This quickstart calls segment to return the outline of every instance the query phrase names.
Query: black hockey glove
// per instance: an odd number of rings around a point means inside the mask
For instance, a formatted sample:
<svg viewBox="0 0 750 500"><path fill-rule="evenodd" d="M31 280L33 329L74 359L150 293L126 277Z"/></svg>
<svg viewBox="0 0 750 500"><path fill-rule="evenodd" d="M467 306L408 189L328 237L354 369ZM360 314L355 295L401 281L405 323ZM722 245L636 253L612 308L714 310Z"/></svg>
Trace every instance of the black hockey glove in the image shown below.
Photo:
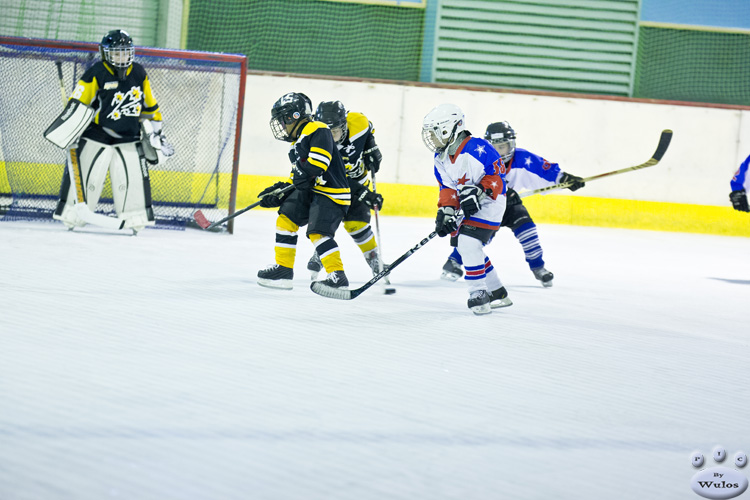
<svg viewBox="0 0 750 500"><path fill-rule="evenodd" d="M377 144L373 148L368 149L363 152L363 159L365 166L370 172L375 173L379 171L381 160L382 162L382 155Z"/></svg>
<svg viewBox="0 0 750 500"><path fill-rule="evenodd" d="M458 219L456 214L456 210L452 207L447 206L445 207L440 207L437 213L435 231L439 237L443 237L457 230L458 226Z"/></svg>
<svg viewBox="0 0 750 500"><path fill-rule="evenodd" d="M378 210L382 209L383 203L383 197L378 193L371 191L368 189L364 189L359 195L357 199L363 203L371 209L377 208Z"/></svg>
<svg viewBox="0 0 750 500"><path fill-rule="evenodd" d="M746 192L743 188L742 190L732 191L729 196L730 200L732 203L734 209L738 211L750 212L750 206L748 205L748 201Z"/></svg>
<svg viewBox="0 0 750 500"><path fill-rule="evenodd" d="M265 189L258 194L258 198L260 198L260 206L266 208L279 207L287 197L291 194L291 190L284 193L278 193L283 188L289 186L289 183L285 182L278 182L273 185Z"/></svg>
<svg viewBox="0 0 750 500"><path fill-rule="evenodd" d="M521 199L516 191L510 188L508 188L506 192L506 207L517 205L522 203Z"/></svg>
<svg viewBox="0 0 750 500"><path fill-rule="evenodd" d="M469 217L477 213L481 207L481 202L486 196L486 194L481 186L465 185L460 188L458 193L461 206L465 216Z"/></svg>
<svg viewBox="0 0 750 500"><path fill-rule="evenodd" d="M582 178L563 172L561 177L559 183L573 183L568 187L571 191L575 191L585 186L585 183Z"/></svg>
<svg viewBox="0 0 750 500"><path fill-rule="evenodd" d="M315 184L316 178L323 173L323 168L309 166L305 167L301 167L296 163L293 168L293 185L299 190L310 190Z"/></svg>

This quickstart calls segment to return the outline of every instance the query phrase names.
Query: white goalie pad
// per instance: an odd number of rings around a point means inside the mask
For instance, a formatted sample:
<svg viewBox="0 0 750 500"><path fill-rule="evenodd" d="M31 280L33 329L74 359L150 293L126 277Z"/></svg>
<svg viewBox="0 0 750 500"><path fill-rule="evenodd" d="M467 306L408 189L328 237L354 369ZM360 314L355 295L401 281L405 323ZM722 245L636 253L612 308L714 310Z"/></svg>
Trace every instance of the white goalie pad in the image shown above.
<svg viewBox="0 0 750 500"><path fill-rule="evenodd" d="M61 148L65 149L72 145L80 136L92 120L95 113L94 109L75 99L70 99L64 110L46 130L44 133L44 137L57 146Z"/></svg>

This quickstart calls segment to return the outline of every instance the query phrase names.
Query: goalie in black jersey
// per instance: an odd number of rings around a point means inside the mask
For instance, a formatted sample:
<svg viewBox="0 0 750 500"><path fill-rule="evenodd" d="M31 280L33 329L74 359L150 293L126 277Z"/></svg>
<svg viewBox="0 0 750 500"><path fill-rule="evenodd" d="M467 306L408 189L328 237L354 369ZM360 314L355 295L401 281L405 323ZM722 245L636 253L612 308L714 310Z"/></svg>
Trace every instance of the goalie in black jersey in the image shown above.
<svg viewBox="0 0 750 500"><path fill-rule="evenodd" d="M320 102L314 117L328 126L346 167L352 198L351 206L344 220L344 228L361 250L374 275L378 274L380 261L379 250L370 223L372 209L383 209L383 196L369 189L371 183L367 172L378 173L382 157L374 138L374 127L365 115L355 112L347 112L340 101ZM314 281L323 267L316 252L307 264Z"/></svg>
<svg viewBox="0 0 750 500"><path fill-rule="evenodd" d="M64 111L45 133L45 137L68 152L68 164L63 177L59 203L52 217L60 220L70 229L90 223L97 224L96 220L86 220L86 213L93 215L109 172L115 211L120 223L118 228L132 228L134 232L155 223L147 163L159 163L174 152L161 135L162 116L145 69L134 61L135 50L132 39L124 30L112 30L104 36L99 47L102 59L86 70L77 85ZM99 221L113 220L101 215L96 215ZM82 212L79 205L88 208Z"/></svg>
<svg viewBox="0 0 750 500"><path fill-rule="evenodd" d="M293 165L289 182L278 182L259 193L262 207L279 207L276 228L275 263L258 272L258 285L291 290L299 227L307 225L307 237L312 241L328 275L324 283L335 288L348 287L348 281L334 236L351 203L350 189L345 167L328 126L322 122L313 120L311 101L305 94L292 92L284 95L275 102L271 110L270 126L276 139L292 143L289 153L289 158Z"/></svg>

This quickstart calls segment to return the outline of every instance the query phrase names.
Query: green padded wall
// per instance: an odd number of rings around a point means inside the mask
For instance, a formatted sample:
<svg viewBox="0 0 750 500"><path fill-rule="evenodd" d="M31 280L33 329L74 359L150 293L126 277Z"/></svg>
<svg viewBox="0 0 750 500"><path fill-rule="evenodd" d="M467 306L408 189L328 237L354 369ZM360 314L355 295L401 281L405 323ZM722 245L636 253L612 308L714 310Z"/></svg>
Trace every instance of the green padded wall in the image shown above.
<svg viewBox="0 0 750 500"><path fill-rule="evenodd" d="M641 26L634 93L634 97L702 102L750 105L750 32L709 31L696 29Z"/></svg>
<svg viewBox="0 0 750 500"><path fill-rule="evenodd" d="M424 25L424 9L329 2L313 0L191 0L187 41L187 49L247 54L249 69L271 71L416 81L419 77L421 49Z"/></svg>
<svg viewBox="0 0 750 500"><path fill-rule="evenodd" d="M631 95L640 0L440 0L432 81L438 82L539 90L621 95Z"/></svg>

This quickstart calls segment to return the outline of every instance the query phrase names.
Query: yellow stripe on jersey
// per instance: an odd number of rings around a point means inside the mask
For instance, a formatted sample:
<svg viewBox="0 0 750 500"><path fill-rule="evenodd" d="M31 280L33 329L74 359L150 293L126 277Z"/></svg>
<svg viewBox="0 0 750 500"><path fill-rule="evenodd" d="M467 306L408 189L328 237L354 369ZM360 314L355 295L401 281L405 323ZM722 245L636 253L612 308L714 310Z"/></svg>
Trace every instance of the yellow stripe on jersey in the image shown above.
<svg viewBox="0 0 750 500"><path fill-rule="evenodd" d="M143 111L140 115L146 115L146 117L156 121L163 121L162 115L152 91L149 79L146 77L143 84L144 88L144 104L146 109L156 106L156 110L147 111Z"/></svg>
<svg viewBox="0 0 750 500"><path fill-rule="evenodd" d="M299 142L303 137L308 136L315 132L317 130L321 128L329 128L325 123L317 121L309 121L303 128L298 139L294 142Z"/></svg>
<svg viewBox="0 0 750 500"><path fill-rule="evenodd" d="M360 113L354 112L349 112L347 115L347 125L349 132L349 138L350 142L354 142L359 137L366 133L369 129L370 123L366 116Z"/></svg>
<svg viewBox="0 0 750 500"><path fill-rule="evenodd" d="M331 153L327 151L324 149L316 147L311 147L310 149L310 153L319 153L327 157L329 161L332 157Z"/></svg>
<svg viewBox="0 0 750 500"><path fill-rule="evenodd" d="M83 80L79 80L76 87L71 95L70 99L76 99L80 101L84 104L90 106L96 95L99 89L98 81L94 77L91 82L84 82Z"/></svg>
<svg viewBox="0 0 750 500"><path fill-rule="evenodd" d="M321 185L316 185L312 190L327 197L336 203L340 205L351 205L351 196L349 188L331 188Z"/></svg>

